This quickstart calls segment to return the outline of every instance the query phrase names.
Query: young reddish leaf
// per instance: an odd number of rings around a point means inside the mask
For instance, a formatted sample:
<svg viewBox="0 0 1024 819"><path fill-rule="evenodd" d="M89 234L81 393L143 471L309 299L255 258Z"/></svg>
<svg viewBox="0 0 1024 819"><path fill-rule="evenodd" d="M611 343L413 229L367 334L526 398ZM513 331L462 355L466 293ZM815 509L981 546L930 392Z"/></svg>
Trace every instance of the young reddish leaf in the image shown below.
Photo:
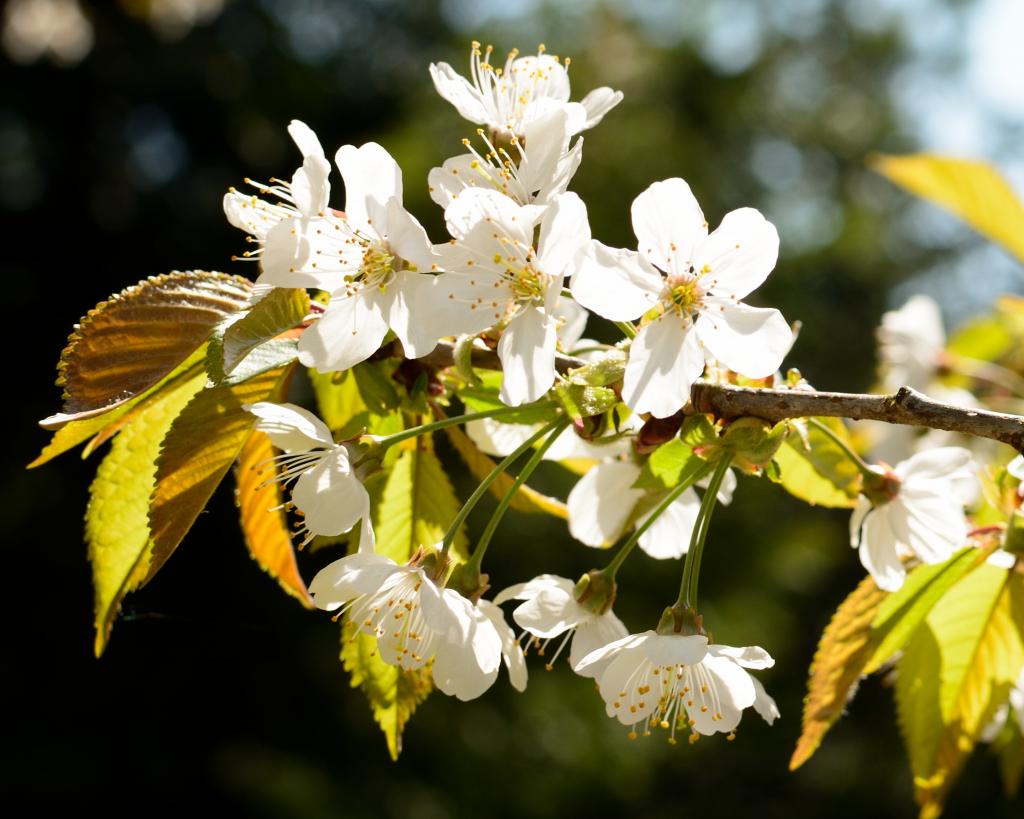
<svg viewBox="0 0 1024 819"><path fill-rule="evenodd" d="M213 272L189 271L171 273L147 279L101 303L83 318L72 333L58 363L58 385L64 387L64 404L62 412L40 422L45 428L56 429L72 421L99 415L123 404L152 387L174 370L206 341L217 323L246 307L252 284L244 278Z"/></svg>
<svg viewBox="0 0 1024 819"><path fill-rule="evenodd" d="M239 508L241 525L247 548L260 567L279 582L282 588L308 608L312 608L312 600L298 570L293 545L284 511L280 509L283 499L280 485L269 480L276 474L276 467L269 461L276 454L268 435L254 430L243 445L236 467L236 502Z"/></svg>
<svg viewBox="0 0 1024 819"><path fill-rule="evenodd" d="M871 625L887 593L876 587L871 577L867 575L838 608L822 635L811 667L804 707L802 732L790 762L790 769L795 770L813 755L827 732L841 714L850 698L874 647L871 641Z"/></svg>
<svg viewBox="0 0 1024 819"><path fill-rule="evenodd" d="M269 400L280 400L285 382L293 366L268 371L240 384L210 387L197 394L175 421L163 443L157 463L156 487L151 501L149 515L153 544L153 553L145 583L150 580L176 548L202 510L241 450L257 418L243 409L243 405Z"/></svg>

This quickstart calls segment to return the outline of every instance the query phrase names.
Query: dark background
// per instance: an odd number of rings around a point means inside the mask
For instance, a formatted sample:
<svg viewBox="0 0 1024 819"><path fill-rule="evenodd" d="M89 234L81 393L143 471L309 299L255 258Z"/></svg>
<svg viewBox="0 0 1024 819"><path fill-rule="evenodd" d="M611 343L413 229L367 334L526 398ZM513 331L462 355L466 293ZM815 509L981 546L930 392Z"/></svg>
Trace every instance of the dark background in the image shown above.
<svg viewBox="0 0 1024 819"><path fill-rule="evenodd" d="M768 486L742 478L735 505L715 516L701 592L717 641L767 647L778 665L760 675L784 714L772 729L748 713L734 744L716 738L674 748L657 739L629 743L587 680L532 662L529 691L517 696L503 678L480 700L465 704L434 694L408 726L401 762L392 764L360 692L351 690L337 658L338 630L324 614L305 612L256 567L243 548L229 494L222 490L157 580L128 600L103 660L92 658L90 581L81 523L95 459L83 464L73 452L34 472L23 469L47 440L34 421L59 409L54 366L72 323L98 301L147 275L189 267L256 273L228 260L245 245L221 215L220 196L244 177L289 176L298 161L284 128L294 116L314 127L327 148L374 139L392 151L405 170L406 204L439 240L441 215L427 198L425 178L473 129L431 90L426 65L442 58L463 70L473 37L527 52L541 39L553 53L571 54L574 97L603 84L623 89L627 99L586 137L583 165L572 186L588 203L594 235L611 245L630 246L629 202L652 181L680 174L689 181L713 225L731 208L754 205L779 225L783 244L777 271L755 299L805 323L789 362L820 388L867 389L874 370L873 329L882 311L912 291L933 291L954 318L968 315L1022 280L1005 257L864 169L868 153L922 148L922 131L900 106L909 70L955 75L969 56L942 37L924 47L887 3L629 3L505 4L237 1L193 27L162 28L153 21L155 2L90 3L93 49L74 66L45 59L21 65L0 55L0 245L8 334L8 402L17 407L7 428L2 506L6 579L3 803L44 815L87 807L116 815L170 815L201 807L241 816L588 816L607 811L626 815L911 816L912 788L887 689L872 678L811 763L793 775L786 768L797 735L807 664L831 611L863 573L845 538L847 514L806 508ZM606 559L571 541L560 524L511 514L487 561L497 588L547 570L573 577ZM674 594L680 567L637 557L623 569L620 613L635 632L651 626ZM1003 802L994 763L982 751L972 760L950 803L948 816L1017 816L1021 805ZM974 13L970 3L924 3L955 28ZM545 466L541 487L564 492L570 483L558 466ZM995 113L992 132L1011 145L1021 126ZM302 556L307 579L333 555Z"/></svg>

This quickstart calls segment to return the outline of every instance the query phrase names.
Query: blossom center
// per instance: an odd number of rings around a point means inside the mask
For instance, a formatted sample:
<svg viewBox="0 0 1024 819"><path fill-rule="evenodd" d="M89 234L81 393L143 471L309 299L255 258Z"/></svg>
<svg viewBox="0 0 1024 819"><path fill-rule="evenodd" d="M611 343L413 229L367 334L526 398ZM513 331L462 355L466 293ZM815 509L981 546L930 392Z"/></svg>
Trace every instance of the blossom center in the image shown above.
<svg viewBox="0 0 1024 819"><path fill-rule="evenodd" d="M666 312L673 311L680 316L688 316L700 310L704 305L705 292L701 286L699 275L693 273L694 268L690 267L689 272L671 275L666 278L662 299L662 303Z"/></svg>
<svg viewBox="0 0 1024 819"><path fill-rule="evenodd" d="M433 656L437 635L424 618L420 598L420 591L425 580L420 571L397 573L397 582L383 585L377 592L355 599L349 611L349 618L358 630L375 635L381 646L394 656L394 662L406 669L420 668Z"/></svg>

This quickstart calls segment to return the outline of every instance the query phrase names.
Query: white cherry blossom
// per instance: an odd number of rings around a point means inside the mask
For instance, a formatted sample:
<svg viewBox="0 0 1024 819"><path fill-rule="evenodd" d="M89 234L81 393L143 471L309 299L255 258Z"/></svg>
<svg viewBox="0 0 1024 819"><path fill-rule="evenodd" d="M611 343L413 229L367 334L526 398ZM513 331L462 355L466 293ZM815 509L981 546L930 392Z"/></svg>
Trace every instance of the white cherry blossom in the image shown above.
<svg viewBox="0 0 1024 819"><path fill-rule="evenodd" d="M604 548L616 542L623 534L637 504L648 494L646 490L636 489L633 485L641 473L641 467L632 460L607 459L591 468L575 485L567 499L569 529L574 538L591 547ZM692 531L696 522L701 500L692 486L681 493L639 538L638 545L648 556L658 559L678 559L687 552ZM719 502L729 504L736 486L735 474L730 470L726 474L718 494ZM635 527L649 520L656 504L652 504L652 508L632 521ZM706 487L709 477L696 484Z"/></svg>
<svg viewBox="0 0 1024 819"><path fill-rule="evenodd" d="M740 300L764 282L776 263L779 243L777 231L756 209L744 208L730 212L709 236L706 220L686 181L676 178L654 183L632 203L632 220L640 252L610 248L596 241L590 243L579 262L570 287L573 297L583 306L613 321L645 320L631 344L629 360L624 376L623 399L634 411L661 418L671 416L687 402L693 382L702 375L707 359L714 358L732 370L752 378L768 377L778 369L794 338L779 310L747 306Z"/></svg>
<svg viewBox="0 0 1024 819"><path fill-rule="evenodd" d="M939 305L929 296L919 294L910 298L901 308L884 313L876 334L879 344L880 374L883 387L893 390L905 385L926 392L931 388L944 352L946 337Z"/></svg>
<svg viewBox="0 0 1024 819"><path fill-rule="evenodd" d="M334 536L347 532L361 521L359 551L372 550L374 543L369 496L351 464L349 453L344 444L336 444L327 426L312 413L296 405L259 402L243 407L258 418L254 428L268 435L272 443L285 453L275 459L278 470L276 480L291 488L291 501L304 518L300 530L304 545L317 535Z"/></svg>
<svg viewBox="0 0 1024 819"><path fill-rule="evenodd" d="M561 635L565 635L547 664L551 668L567 643L571 640L569 662L573 668L589 653L600 647L625 636L628 632L621 620L610 610L601 615L576 602L575 583L567 578L545 574L525 583L513 585L496 596L495 605L515 599L525 601L514 610L512 616L517 624L541 643L542 654L550 641Z"/></svg>
<svg viewBox="0 0 1024 819"><path fill-rule="evenodd" d="M360 552L329 564L318 573L309 587L316 606L329 611L342 610L356 629L376 637L381 660L408 670L422 668L430 661L434 683L442 692L469 701L483 694L494 682L504 657L513 684L519 691L526 687L525 662L511 629L495 606L485 601L476 605L452 589L439 587L416 560L402 566L375 552Z"/></svg>
<svg viewBox="0 0 1024 819"><path fill-rule="evenodd" d="M959 447L943 447L919 453L896 465L890 472L877 467L878 475L886 477L886 496L872 500L862 496L850 519L851 545L859 550L860 559L879 587L886 591L896 591L902 586L906 573L902 558L912 556L927 564L939 563L949 559L955 550L965 544L968 530L964 507L975 496L977 489L976 469L970 451Z"/></svg>
<svg viewBox="0 0 1024 819"><path fill-rule="evenodd" d="M551 388L555 377L555 358L559 325L557 307L565 277L571 274L579 249L591 238L585 206L575 193L563 193L544 209L520 205L494 190L468 189L447 207L446 221L459 226L451 243L438 249L444 273L436 278L437 294L431 310L419 319L440 334L475 334L499 323L503 328L498 350L503 372L500 400L513 406L537 400ZM533 243L534 228L539 225L540 233L536 249Z"/></svg>
<svg viewBox="0 0 1024 819"><path fill-rule="evenodd" d="M530 123L554 110L564 111L568 118L570 135L592 127L622 100L622 93L606 87L596 89L587 94L581 102L570 102L569 60L561 61L540 46L538 54L519 57L517 49L510 52L503 67L496 67L489 62L494 51L490 45L481 53L480 43L474 42L471 48L469 80L458 74L449 64L442 62L430 65L429 70L436 89L467 120L489 128L497 135L515 135L522 137Z"/></svg>
<svg viewBox="0 0 1024 819"><path fill-rule="evenodd" d="M635 737L638 725L646 733L657 726L668 731L673 743L678 730L692 729L691 742L701 734L727 733L731 736L739 724L744 709L751 706L771 725L779 715L778 707L761 685L746 669L764 669L774 666L774 660L760 647L735 648L723 645L709 645L707 637L700 635L659 634L653 630L626 636L587 655L575 669L578 674L596 679L608 715L631 727L630 737Z"/></svg>

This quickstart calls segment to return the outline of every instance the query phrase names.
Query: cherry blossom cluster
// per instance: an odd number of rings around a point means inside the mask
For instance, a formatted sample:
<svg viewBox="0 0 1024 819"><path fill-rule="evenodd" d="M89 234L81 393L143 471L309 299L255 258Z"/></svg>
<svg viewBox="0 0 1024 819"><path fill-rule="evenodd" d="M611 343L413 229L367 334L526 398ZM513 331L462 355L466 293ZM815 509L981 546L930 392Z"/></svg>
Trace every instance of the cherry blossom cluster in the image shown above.
<svg viewBox="0 0 1024 819"><path fill-rule="evenodd" d="M688 184L679 177L655 182L633 200L630 212L637 248L611 248L592 237L585 203L568 187L583 158L583 131L595 126L622 100L622 93L603 87L571 102L568 63L543 51L492 64L492 49L473 44L469 79L442 62L429 67L437 92L478 128L463 152L430 171L427 182L432 200L443 208L448 237L436 244L403 203L403 172L385 148L375 143L342 146L333 157L346 194L341 209L331 208L331 165L314 131L295 120L288 129L303 159L289 181L251 182L256 194L231 190L224 198L225 214L257 246L244 255L260 263L255 299L275 288L311 288L325 294L323 309L311 315L297 345L301 363L320 372L341 372L369 359L392 331L409 359L429 355L441 338L489 337L502 364L500 401L513 408L543 400L559 381L555 356L586 348L581 357L625 356L620 399L632 412L615 434L584 441L569 425L507 424L495 417L470 420L466 430L483 452L503 457L535 450L538 458L594 461L568 497L569 532L582 543L600 549L628 536L654 559L681 559L716 500L728 504L737 486L732 469L709 469L656 507L641 509L635 438L644 421L677 415L708 367L757 380L775 376L794 339L780 311L744 303L775 267L780 241L775 227L751 207L730 211L713 232ZM527 686L526 650L535 648L553 663L567 645L571 668L596 680L609 714L635 732L659 727L675 734L732 734L749 706L771 724L779 710L750 670L768 669L774 662L763 648L714 645L697 619L663 618L657 629L631 634L612 610L614 594L594 571L578 582L547 574L510 587L489 600L451 588L446 544L426 544L403 566L377 553L357 442L336 442L324 422L297 406L261 403L249 408L279 450L278 479L291 487L291 502L302 517L303 539L358 530L358 551L323 568L309 587L319 608L342 612L353 630L376 637L381 659L405 669L429 668L438 689L464 700L479 696L493 683L503 662L516 690ZM851 542L881 589L900 588L908 556L929 564L948 559L968 538L964 508L975 488L972 453L956 446L916 453L894 466L865 464L864 494L850 521ZM581 338L590 312L623 328L624 342L608 351ZM913 348L897 363L908 370L920 367ZM518 638L499 606L511 600Z"/></svg>

